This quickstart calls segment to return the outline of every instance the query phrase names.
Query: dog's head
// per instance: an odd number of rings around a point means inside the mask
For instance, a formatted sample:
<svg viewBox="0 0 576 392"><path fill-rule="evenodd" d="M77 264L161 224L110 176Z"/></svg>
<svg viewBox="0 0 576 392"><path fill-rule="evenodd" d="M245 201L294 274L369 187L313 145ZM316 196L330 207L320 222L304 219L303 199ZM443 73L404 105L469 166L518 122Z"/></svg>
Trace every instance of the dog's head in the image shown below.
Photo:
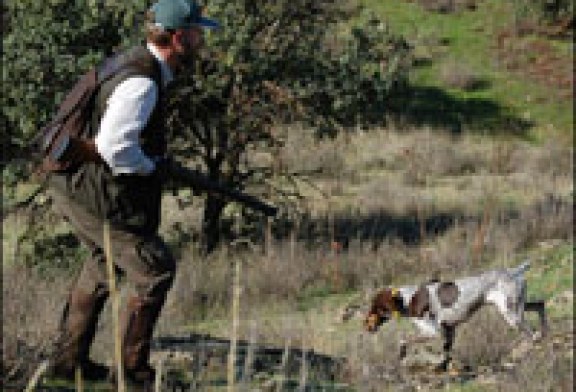
<svg viewBox="0 0 576 392"><path fill-rule="evenodd" d="M369 310L364 322L366 330L370 332L376 332L380 326L391 319L405 313L406 309L403 299L398 290L394 288L385 288L377 293L373 299Z"/></svg>

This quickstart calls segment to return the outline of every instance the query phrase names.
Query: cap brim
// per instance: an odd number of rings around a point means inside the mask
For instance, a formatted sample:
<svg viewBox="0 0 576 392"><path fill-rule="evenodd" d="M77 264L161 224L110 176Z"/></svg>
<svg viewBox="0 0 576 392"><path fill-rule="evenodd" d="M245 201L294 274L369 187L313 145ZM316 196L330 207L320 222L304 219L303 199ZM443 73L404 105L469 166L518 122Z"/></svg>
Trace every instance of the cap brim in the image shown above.
<svg viewBox="0 0 576 392"><path fill-rule="evenodd" d="M202 17L201 16L195 24L196 25L206 28L211 29L216 29L220 28L220 24L215 20Z"/></svg>

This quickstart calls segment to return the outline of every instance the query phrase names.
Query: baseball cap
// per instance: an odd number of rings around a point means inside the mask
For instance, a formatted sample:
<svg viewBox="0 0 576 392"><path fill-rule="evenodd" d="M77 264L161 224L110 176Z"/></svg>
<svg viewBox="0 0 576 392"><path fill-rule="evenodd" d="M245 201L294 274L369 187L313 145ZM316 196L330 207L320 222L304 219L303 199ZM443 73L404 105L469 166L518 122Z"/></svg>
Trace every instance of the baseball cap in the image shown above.
<svg viewBox="0 0 576 392"><path fill-rule="evenodd" d="M159 27L166 29L185 29L194 26L198 26L213 29L217 28L221 25L215 20L206 18L202 16L202 9L195 0L158 0L150 9L154 14L154 23Z"/></svg>

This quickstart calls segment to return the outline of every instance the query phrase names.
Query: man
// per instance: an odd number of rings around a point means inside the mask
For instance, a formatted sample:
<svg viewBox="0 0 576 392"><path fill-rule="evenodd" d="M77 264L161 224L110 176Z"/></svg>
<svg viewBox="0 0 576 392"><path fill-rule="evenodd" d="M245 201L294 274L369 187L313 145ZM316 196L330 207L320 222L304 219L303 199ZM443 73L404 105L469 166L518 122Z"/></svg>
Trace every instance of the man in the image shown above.
<svg viewBox="0 0 576 392"><path fill-rule="evenodd" d="M62 316L60 331L52 357L52 375L73 379L77 366L82 370L83 378L95 380L107 378L109 369L89 359L89 350L95 334L99 315L109 294L103 239L103 225L105 220L110 221L113 259L117 273L134 286L134 294L128 298L123 318L123 363L126 379L137 384L151 383L154 379L154 370L149 364L150 343L154 327L174 278L175 262L166 245L159 236L161 188L164 179L162 160L166 153L163 100L165 89L175 72L192 71L185 69L203 43L203 28L216 28L217 22L202 17L200 8L194 0L159 0L151 8L147 16L147 43L145 47L137 47L119 55L118 60L124 64L120 71L102 85L96 98L91 129L92 138L87 144L84 162L74 172L52 175L50 185L56 207L71 225L82 242L90 251L90 257L86 260L70 294Z"/></svg>

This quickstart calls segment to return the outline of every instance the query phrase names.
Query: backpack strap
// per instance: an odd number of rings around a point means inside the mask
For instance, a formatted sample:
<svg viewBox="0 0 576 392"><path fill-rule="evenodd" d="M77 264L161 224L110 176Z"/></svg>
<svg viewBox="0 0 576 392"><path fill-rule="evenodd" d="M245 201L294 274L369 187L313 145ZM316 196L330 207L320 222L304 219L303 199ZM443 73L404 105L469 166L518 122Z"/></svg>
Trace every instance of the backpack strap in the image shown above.
<svg viewBox="0 0 576 392"><path fill-rule="evenodd" d="M107 81L124 67L127 64L121 60L119 55L115 55L105 59L101 65L96 69L97 80L97 84L100 85Z"/></svg>

